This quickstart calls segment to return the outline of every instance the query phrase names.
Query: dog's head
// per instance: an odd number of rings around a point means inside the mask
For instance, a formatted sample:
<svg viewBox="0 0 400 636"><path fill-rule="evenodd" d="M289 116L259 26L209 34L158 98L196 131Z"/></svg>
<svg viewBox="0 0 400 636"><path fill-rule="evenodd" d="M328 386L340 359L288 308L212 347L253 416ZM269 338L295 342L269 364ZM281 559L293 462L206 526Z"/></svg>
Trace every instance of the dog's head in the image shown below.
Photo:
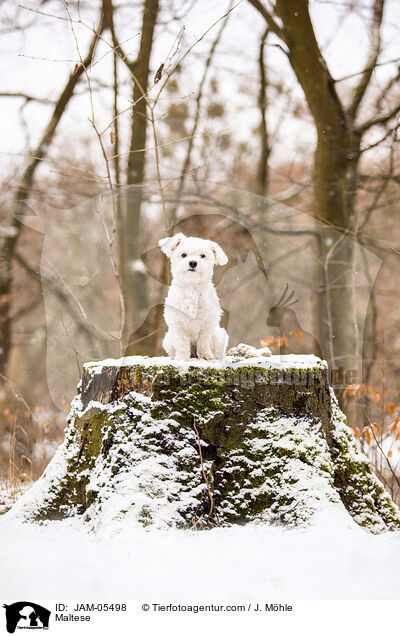
<svg viewBox="0 0 400 636"><path fill-rule="evenodd" d="M210 240L193 237L188 237L181 233L178 233L171 237L164 238L159 241L159 245L161 249L171 261L171 270L173 278L183 284L201 284L212 278L214 265L225 265L228 259L221 247L215 242Z"/></svg>

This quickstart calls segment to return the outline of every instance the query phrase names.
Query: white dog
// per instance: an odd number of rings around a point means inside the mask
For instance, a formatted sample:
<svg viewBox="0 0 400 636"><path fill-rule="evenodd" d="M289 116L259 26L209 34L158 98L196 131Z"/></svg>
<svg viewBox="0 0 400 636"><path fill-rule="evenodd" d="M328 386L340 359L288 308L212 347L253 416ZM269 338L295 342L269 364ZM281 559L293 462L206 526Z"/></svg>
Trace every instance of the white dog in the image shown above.
<svg viewBox="0 0 400 636"><path fill-rule="evenodd" d="M165 303L164 314L168 329L162 345L169 356L174 359L189 360L192 353L196 353L198 358L209 359L224 359L228 340L227 332L219 326L222 310L212 280L214 266L227 264L228 259L221 247L214 241L193 237L186 237L182 232L170 237L159 240L160 249L170 258L173 279Z"/></svg>

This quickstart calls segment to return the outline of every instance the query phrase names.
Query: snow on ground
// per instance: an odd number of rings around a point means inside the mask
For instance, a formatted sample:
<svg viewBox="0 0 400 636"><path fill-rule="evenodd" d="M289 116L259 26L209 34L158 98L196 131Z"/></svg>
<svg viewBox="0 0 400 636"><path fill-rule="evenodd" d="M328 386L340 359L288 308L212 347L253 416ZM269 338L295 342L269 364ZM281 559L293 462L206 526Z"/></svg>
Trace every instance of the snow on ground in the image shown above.
<svg viewBox="0 0 400 636"><path fill-rule="evenodd" d="M261 355L257 357L247 358L240 358L232 356L226 356L223 361L219 360L206 360L193 358L188 361L174 360L168 357L130 356L117 359L113 358L105 359L101 361L84 363L83 367L93 376L102 371L103 367L110 367L133 366L137 364L144 366L171 366L186 370L190 367L223 369L238 368L245 366L260 366L266 369L275 369L283 371L291 369L310 369L319 368L323 369L327 368L327 362L324 361L312 354L303 355L291 354L285 355L272 355L268 357Z"/></svg>
<svg viewBox="0 0 400 636"><path fill-rule="evenodd" d="M267 599L273 601L311 599L400 599L400 532L374 536L355 524L341 505L333 504L322 511L313 525L306 529L286 530L281 527L250 524L244 527L216 528L209 531L162 531L133 529L122 522L96 534L89 534L78 520L51 521L43 525L22 523L9 515L0 516L0 558L2 573L0 584L0 596L4 599L20 598L73 599L133 599L206 600Z"/></svg>
<svg viewBox="0 0 400 636"><path fill-rule="evenodd" d="M6 481L0 480L0 515L2 515L18 500L19 500L24 493L30 490L34 482L27 482L16 484L12 488Z"/></svg>

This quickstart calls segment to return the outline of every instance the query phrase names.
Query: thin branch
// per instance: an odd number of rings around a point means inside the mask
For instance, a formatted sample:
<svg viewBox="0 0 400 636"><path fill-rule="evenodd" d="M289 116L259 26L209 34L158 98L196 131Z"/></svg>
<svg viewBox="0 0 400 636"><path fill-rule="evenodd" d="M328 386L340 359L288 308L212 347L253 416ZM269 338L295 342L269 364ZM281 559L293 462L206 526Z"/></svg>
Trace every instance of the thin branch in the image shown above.
<svg viewBox="0 0 400 636"><path fill-rule="evenodd" d="M120 346L121 356L123 352L122 348L123 346L122 339L125 328L126 314L125 302L123 290L123 286L121 274L119 270L112 251L113 243L113 239L108 230L104 214L103 199L101 195L99 200L100 214L104 231L107 241L107 246L109 258L115 279L117 284L120 306L120 329L118 338ZM113 219L114 219L113 235L116 233L115 223L117 220L114 215Z"/></svg>
<svg viewBox="0 0 400 636"><path fill-rule="evenodd" d="M35 102L48 105L54 105L55 101L45 98L37 97L32 95L21 92L0 92L0 97L19 98L23 99L27 102Z"/></svg>
<svg viewBox="0 0 400 636"><path fill-rule="evenodd" d="M74 92L75 88L83 74L91 64L100 35L103 29L103 18L101 17L97 31L90 42L87 54L80 65L72 72L61 94L56 103L50 120L36 148L33 153L33 157L22 175L16 197L16 214L13 219L13 225L19 228L21 224L21 217L25 212L25 207L22 203L28 196L36 169L39 163L45 156L54 136L59 122Z"/></svg>
<svg viewBox="0 0 400 636"><path fill-rule="evenodd" d="M125 326L125 302L122 290L120 276L112 252L113 239L116 232L116 223L121 223L121 218L114 195L114 190L111 172L108 158L101 135L97 128L95 121L95 115L91 82L89 73L85 70L90 99L91 111L92 116L90 120L92 126L97 136L98 140L105 163L109 187L112 195L113 215L113 230L110 237L103 213L103 202L100 196L100 212L103 228L106 235L108 251L112 269L117 282L120 304L120 332L118 338L122 355L122 336ZM114 39L113 7L111 0L103 0L103 29L109 28ZM68 6L68 2L65 2L65 7L70 23L71 30L74 38L79 57L82 64L82 59L77 38L72 19ZM116 53L114 50L114 74L115 92L117 89L117 70ZM119 159L117 155L114 160L119 167ZM116 107L116 93L114 106Z"/></svg>
<svg viewBox="0 0 400 636"><path fill-rule="evenodd" d="M3 381L8 383L13 394L16 399L23 404L26 409L29 413L32 418L36 423L40 424L40 420L36 417L32 409L27 402L23 396L19 393L17 388L14 382L6 375L0 372L0 377Z"/></svg>
<svg viewBox="0 0 400 636"><path fill-rule="evenodd" d="M13 313L12 318L14 324L21 318L32 312L37 306L41 303L42 299L40 295L37 295L31 302Z"/></svg>
<svg viewBox="0 0 400 636"><path fill-rule="evenodd" d="M400 122L399 122L385 133L385 135L375 142L369 145L359 149L357 152L351 153L348 155L348 159L352 159L378 146L395 133L400 127ZM400 113L400 108L399 111Z"/></svg>
<svg viewBox="0 0 400 636"><path fill-rule="evenodd" d="M381 48L381 27L385 0L375 0L372 11L372 15L370 27L370 50L367 69L361 76L360 80L354 91L352 102L347 110L347 114L351 121L355 120L359 108L370 82L373 73L377 63Z"/></svg>
<svg viewBox="0 0 400 636"><path fill-rule="evenodd" d="M212 44L205 64L203 74L198 89L195 101L196 106L195 111L192 129L188 137L188 141L185 158L179 180L179 184L177 190L177 202L171 213L170 221L170 225L174 225L177 210L184 187L186 178L188 173L191 161L191 156L193 148L200 117L203 93L209 70L211 66L214 55L228 21L230 14L228 11ZM231 10L233 2L231 2L229 9Z"/></svg>
<svg viewBox="0 0 400 636"><path fill-rule="evenodd" d="M393 468L389 459L385 453L375 434L373 427L369 419L363 399L360 402L362 407L365 419L371 431L377 446L385 459L390 471L392 474L399 488L400 488L400 482Z"/></svg>
<svg viewBox="0 0 400 636"><path fill-rule="evenodd" d="M166 73L166 77L157 94L154 101L156 105L162 92L167 83L174 72L178 68L193 49L196 46L203 40L206 36L217 24L223 20L243 2L243 0L240 0L223 15L214 22L186 51L171 70L170 72Z"/></svg>
<svg viewBox="0 0 400 636"><path fill-rule="evenodd" d="M0 350L0 368L5 369L10 351L11 333L11 311L10 300L7 301L13 278L12 267L12 261L21 232L23 218L26 212L26 201L29 197L32 189L34 177L37 167L47 154L50 145L53 140L59 123L74 93L76 87L82 75L92 63L100 34L104 27L102 10L100 13L99 25L96 33L91 40L87 54L81 64L76 66L67 81L55 105L47 125L33 154L20 178L14 199L14 207L11 225L14 231L1 240L2 262L0 281L0 294L6 302L0 315L0 337L2 344L2 350Z"/></svg>
<svg viewBox="0 0 400 636"><path fill-rule="evenodd" d="M266 71L264 55L266 43L269 33L269 27L267 27L262 35L260 43L258 64L259 68L260 84L258 100L258 104L261 118L261 149L258 173L258 182L260 189L260 194L266 195L268 188L268 161L271 151L266 117L267 101L267 86L268 84Z"/></svg>
<svg viewBox="0 0 400 636"><path fill-rule="evenodd" d="M267 10L260 0L247 0L264 18L267 23L269 29L275 34L284 42L286 42L286 35L283 28L280 27L273 17Z"/></svg>
<svg viewBox="0 0 400 636"><path fill-rule="evenodd" d="M366 131L374 126L382 125L388 122L398 114L400 113L400 104L397 104L393 109L388 112L384 114L370 119L362 124L356 129L357 133L362 134Z"/></svg>
<svg viewBox="0 0 400 636"><path fill-rule="evenodd" d="M372 65L371 64L360 71L355 72L341 77L333 80L336 84L358 76L363 74L369 71L379 67L396 63L400 62L400 57L376 63Z"/></svg>
<svg viewBox="0 0 400 636"><path fill-rule="evenodd" d="M44 283L47 287L62 303L64 307L79 328L91 337L95 331L97 340L100 334L102 337L106 336L103 341L107 342L109 338L116 339L114 335L97 328L88 321L86 314L83 309L81 311L82 319L70 301L69 296L56 282L52 277L48 276L36 266L29 263L19 252L15 252L14 257L15 261L35 280L41 284ZM78 307L80 304L78 300Z"/></svg>

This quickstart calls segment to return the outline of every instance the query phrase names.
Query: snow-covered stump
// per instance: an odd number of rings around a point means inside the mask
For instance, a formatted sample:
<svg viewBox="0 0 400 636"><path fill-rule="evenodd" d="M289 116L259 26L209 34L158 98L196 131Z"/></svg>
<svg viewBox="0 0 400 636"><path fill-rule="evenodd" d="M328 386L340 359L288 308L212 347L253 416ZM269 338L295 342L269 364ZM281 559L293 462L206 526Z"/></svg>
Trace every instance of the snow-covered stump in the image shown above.
<svg viewBox="0 0 400 636"><path fill-rule="evenodd" d="M14 506L13 513L35 521L80 516L94 528L120 522L138 526L199 528L258 521L296 526L309 523L314 514L328 505L344 505L356 522L375 531L400 528L400 513L374 474L368 461L358 450L352 433L327 382L327 364L314 356L287 356L227 358L223 364L198 360L182 363L165 358L136 357L85 364L78 396L73 400L66 437L41 479Z"/></svg>

